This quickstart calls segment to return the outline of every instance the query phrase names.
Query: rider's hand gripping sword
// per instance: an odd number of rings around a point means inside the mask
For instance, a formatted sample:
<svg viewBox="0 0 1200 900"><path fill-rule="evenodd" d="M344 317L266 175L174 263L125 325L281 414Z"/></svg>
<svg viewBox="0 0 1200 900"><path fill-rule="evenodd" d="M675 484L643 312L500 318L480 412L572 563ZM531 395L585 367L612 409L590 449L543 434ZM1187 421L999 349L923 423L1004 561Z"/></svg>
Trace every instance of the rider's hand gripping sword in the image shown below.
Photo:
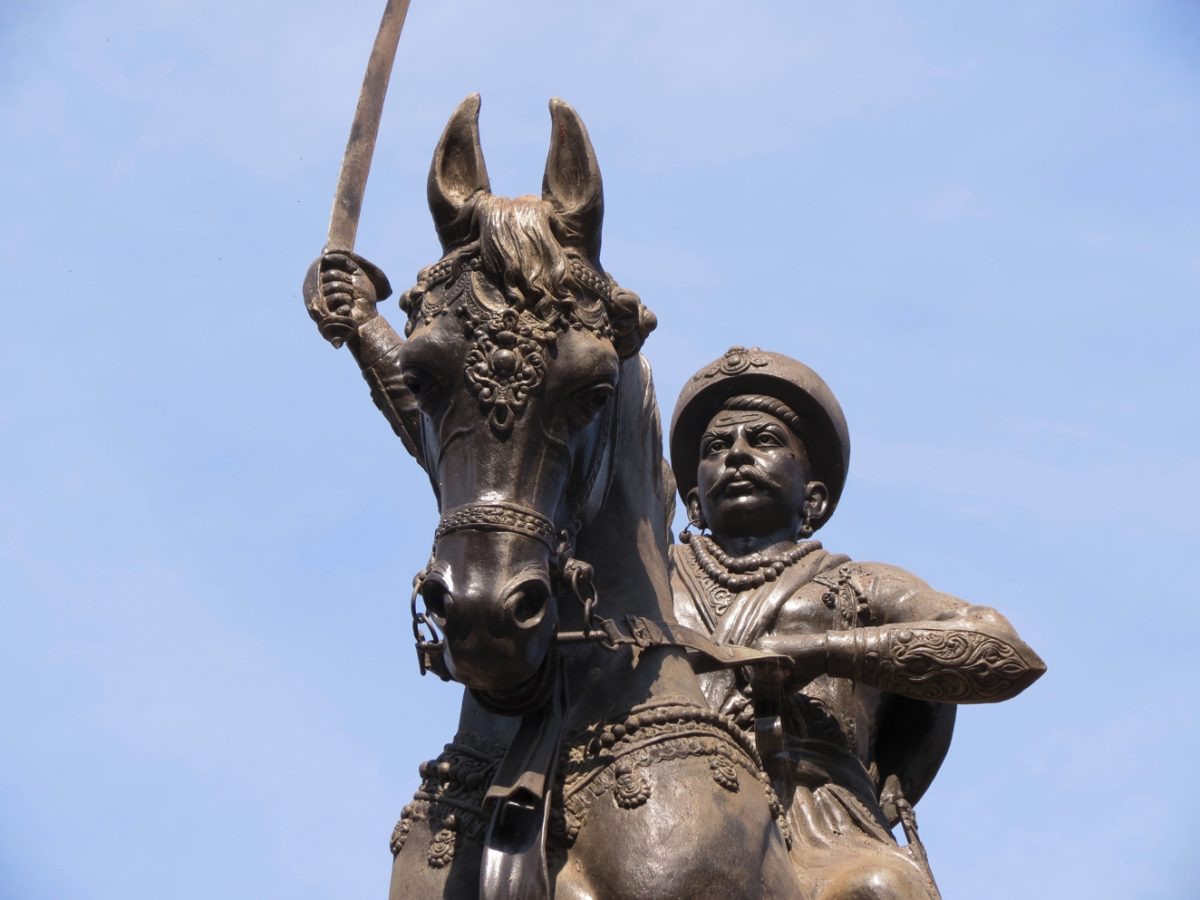
<svg viewBox="0 0 1200 900"><path fill-rule="evenodd" d="M387 0L386 5L368 63L345 152L335 193L322 260L328 259L331 254L345 254L363 267L374 283L387 285L382 273L353 253L362 204L397 46L411 0ZM344 308L330 309L327 305L328 314L320 323L321 333L337 347L355 335L358 324Z"/></svg>

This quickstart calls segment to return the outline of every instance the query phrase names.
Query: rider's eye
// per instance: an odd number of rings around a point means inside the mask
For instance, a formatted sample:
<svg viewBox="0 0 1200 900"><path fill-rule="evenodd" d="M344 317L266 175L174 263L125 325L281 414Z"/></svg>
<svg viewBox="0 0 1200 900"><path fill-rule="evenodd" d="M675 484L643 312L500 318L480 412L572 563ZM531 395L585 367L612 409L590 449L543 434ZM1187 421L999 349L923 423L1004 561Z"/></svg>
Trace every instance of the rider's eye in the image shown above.
<svg viewBox="0 0 1200 900"><path fill-rule="evenodd" d="M600 412L613 396L614 392L614 386L606 382L595 384L576 393L572 399L572 417L577 425L587 424Z"/></svg>
<svg viewBox="0 0 1200 900"><path fill-rule="evenodd" d="M703 451L703 456L710 456L725 450L725 443L720 440L713 440L704 446Z"/></svg>
<svg viewBox="0 0 1200 900"><path fill-rule="evenodd" d="M759 446L772 447L782 446L781 442L777 436L770 432L760 432L756 437L755 443Z"/></svg>

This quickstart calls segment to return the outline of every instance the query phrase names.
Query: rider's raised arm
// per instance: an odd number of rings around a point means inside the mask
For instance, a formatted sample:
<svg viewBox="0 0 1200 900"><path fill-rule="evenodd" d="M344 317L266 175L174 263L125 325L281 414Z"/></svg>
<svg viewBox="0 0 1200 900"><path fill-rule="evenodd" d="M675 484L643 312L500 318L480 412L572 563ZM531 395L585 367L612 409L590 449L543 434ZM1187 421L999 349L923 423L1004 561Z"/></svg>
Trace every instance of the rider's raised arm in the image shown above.
<svg viewBox="0 0 1200 900"><path fill-rule="evenodd" d="M403 341L384 317L379 314L358 328L358 342L349 345L369 386L372 400L388 421L395 433L401 438L410 454L420 460L420 413L415 400L404 381L398 359Z"/></svg>
<svg viewBox="0 0 1200 900"><path fill-rule="evenodd" d="M345 343L357 362L370 389L372 399L411 454L420 460L420 417L415 401L404 382L399 363L399 353L404 341L375 307L392 292L383 272L368 261L352 253L336 252L325 254L313 263L304 282L305 304L321 335L337 348Z"/></svg>
<svg viewBox="0 0 1200 900"><path fill-rule="evenodd" d="M977 606L935 590L903 569L880 564L854 565L855 589L869 607L871 625L838 632L826 634L827 673L901 695L938 702L969 703L994 702L1009 699L1026 688L1045 672L1045 663L1020 638L1004 617L989 607Z"/></svg>

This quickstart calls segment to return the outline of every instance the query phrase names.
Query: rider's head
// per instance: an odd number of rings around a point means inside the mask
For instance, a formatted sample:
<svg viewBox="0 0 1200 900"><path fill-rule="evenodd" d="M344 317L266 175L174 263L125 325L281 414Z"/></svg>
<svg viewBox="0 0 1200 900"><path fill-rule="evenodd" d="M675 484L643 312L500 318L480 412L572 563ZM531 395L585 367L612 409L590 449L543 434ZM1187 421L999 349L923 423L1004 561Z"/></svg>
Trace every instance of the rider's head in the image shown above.
<svg viewBox="0 0 1200 900"><path fill-rule="evenodd" d="M680 395L671 429L672 465L691 519L705 522L718 535L806 534L820 527L833 512L844 484L849 454L849 441L844 417L828 386L809 367L780 354L735 347L691 378Z"/></svg>

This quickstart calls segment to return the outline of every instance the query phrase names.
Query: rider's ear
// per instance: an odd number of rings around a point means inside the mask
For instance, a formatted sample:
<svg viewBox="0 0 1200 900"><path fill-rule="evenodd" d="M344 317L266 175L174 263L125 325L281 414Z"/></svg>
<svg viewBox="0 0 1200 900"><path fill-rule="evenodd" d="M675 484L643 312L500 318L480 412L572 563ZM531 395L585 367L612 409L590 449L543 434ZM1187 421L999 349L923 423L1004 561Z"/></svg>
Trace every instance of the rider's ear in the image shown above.
<svg viewBox="0 0 1200 900"><path fill-rule="evenodd" d="M471 201L479 192L490 193L490 184L479 138L478 125L480 98L476 92L463 100L450 118L434 153L427 184L428 203L443 250L448 252L469 240L471 228Z"/></svg>
<svg viewBox="0 0 1200 900"><path fill-rule="evenodd" d="M814 480L806 483L805 488L805 500L803 510L805 520L817 526L822 523L829 506L829 490L823 482Z"/></svg>
<svg viewBox="0 0 1200 900"><path fill-rule="evenodd" d="M685 499L685 505L687 509L689 524L703 530L707 525L703 517L698 488L693 488L688 493Z"/></svg>
<svg viewBox="0 0 1200 900"><path fill-rule="evenodd" d="M556 236L563 245L580 250L593 265L599 268L603 214L603 195L601 175L591 142L583 122L572 107L560 99L554 97L549 103L552 120L552 134L543 183L542 199L552 204L555 210L553 221Z"/></svg>

